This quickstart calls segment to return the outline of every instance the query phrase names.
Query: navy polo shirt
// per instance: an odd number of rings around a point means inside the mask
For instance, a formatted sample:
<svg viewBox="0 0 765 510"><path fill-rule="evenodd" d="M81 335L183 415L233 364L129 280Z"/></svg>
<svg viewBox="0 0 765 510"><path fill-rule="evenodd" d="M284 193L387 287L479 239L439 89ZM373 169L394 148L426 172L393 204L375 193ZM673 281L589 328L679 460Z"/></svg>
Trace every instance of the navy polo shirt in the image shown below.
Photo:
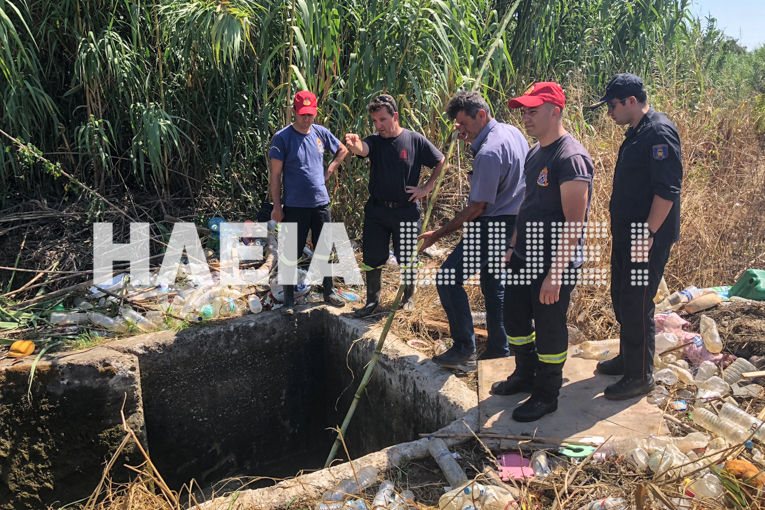
<svg viewBox="0 0 765 510"><path fill-rule="evenodd" d="M299 133L291 124L276 133L273 139L269 153L269 158L276 159L283 162L283 205L294 207L312 208L325 205L330 202L324 178L324 157L326 153L332 156L339 150L340 142L327 128L317 124L312 124L308 134Z"/></svg>
<svg viewBox="0 0 765 510"><path fill-rule="evenodd" d="M611 227L615 237L622 239L630 234L629 227L630 222L646 222L655 195L673 202L673 206L663 224L656 233L655 242L673 243L679 239L680 221L680 196L683 171L680 139L675 126L665 115L650 108L635 128L630 127L625 134L625 139L620 148L613 179L613 189L610 202Z"/></svg>

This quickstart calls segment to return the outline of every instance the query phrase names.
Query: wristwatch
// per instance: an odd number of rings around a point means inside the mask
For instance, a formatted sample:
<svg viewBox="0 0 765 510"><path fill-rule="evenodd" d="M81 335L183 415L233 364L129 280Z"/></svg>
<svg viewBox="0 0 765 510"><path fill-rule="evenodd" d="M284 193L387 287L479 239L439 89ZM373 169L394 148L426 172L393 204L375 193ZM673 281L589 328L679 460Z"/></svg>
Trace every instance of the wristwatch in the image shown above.
<svg viewBox="0 0 765 510"><path fill-rule="evenodd" d="M646 229L648 233L647 238L650 239L655 237L656 233L657 232L652 231L649 227L646 226Z"/></svg>

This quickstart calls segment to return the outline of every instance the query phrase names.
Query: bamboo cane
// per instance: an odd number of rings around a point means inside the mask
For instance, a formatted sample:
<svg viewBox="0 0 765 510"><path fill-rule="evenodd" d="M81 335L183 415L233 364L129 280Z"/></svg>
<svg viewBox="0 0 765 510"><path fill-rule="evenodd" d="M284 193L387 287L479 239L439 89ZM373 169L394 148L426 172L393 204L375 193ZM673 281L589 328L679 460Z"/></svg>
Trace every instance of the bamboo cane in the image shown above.
<svg viewBox="0 0 765 510"><path fill-rule="evenodd" d="M375 367L380 355L388 333L403 296L404 286L400 285L378 341L373 355L367 367L347 413L340 428L340 432L335 441L326 460L324 467L328 467L335 456L340 445L340 438L345 435L359 401ZM482 78L490 60L501 40L507 26L518 6L520 0L517 0L504 16L503 21L479 71L478 75L473 85L472 90L476 91L482 82ZM421 233L426 231L435 201L440 189L445 173L445 168L438 177L423 221ZM446 156L447 163L451 159L457 143L457 137L452 137ZM422 244L422 240L419 240L415 249L412 254L408 264L410 268L414 266L416 257Z"/></svg>

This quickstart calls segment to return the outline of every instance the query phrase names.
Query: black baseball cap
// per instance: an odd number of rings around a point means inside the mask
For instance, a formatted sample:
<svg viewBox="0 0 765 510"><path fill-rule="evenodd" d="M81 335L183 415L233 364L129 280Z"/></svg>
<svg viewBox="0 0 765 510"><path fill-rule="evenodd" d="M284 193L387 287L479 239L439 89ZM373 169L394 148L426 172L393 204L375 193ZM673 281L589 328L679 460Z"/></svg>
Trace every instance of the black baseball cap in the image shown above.
<svg viewBox="0 0 765 510"><path fill-rule="evenodd" d="M600 107L608 101L615 98L621 99L637 95L645 90L642 79L634 74L628 73L621 73L615 75L609 82L606 87L605 95L589 106L590 110Z"/></svg>

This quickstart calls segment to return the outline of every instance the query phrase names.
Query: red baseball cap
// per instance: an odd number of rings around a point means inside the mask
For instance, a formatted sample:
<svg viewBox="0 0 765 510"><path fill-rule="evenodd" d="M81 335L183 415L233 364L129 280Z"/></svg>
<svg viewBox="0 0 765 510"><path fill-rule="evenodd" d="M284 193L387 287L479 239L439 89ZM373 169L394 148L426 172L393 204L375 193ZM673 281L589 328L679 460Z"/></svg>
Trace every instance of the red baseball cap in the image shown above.
<svg viewBox="0 0 765 510"><path fill-rule="evenodd" d="M293 105L298 115L310 114L315 115L317 114L317 98L312 92L304 90L296 93L294 100Z"/></svg>
<svg viewBox="0 0 765 510"><path fill-rule="evenodd" d="M523 107L534 108L540 106L545 103L549 103L564 109L565 103L565 95L560 85L554 82L537 82L532 85L525 91L523 95L510 100L508 103L508 108L519 108Z"/></svg>

